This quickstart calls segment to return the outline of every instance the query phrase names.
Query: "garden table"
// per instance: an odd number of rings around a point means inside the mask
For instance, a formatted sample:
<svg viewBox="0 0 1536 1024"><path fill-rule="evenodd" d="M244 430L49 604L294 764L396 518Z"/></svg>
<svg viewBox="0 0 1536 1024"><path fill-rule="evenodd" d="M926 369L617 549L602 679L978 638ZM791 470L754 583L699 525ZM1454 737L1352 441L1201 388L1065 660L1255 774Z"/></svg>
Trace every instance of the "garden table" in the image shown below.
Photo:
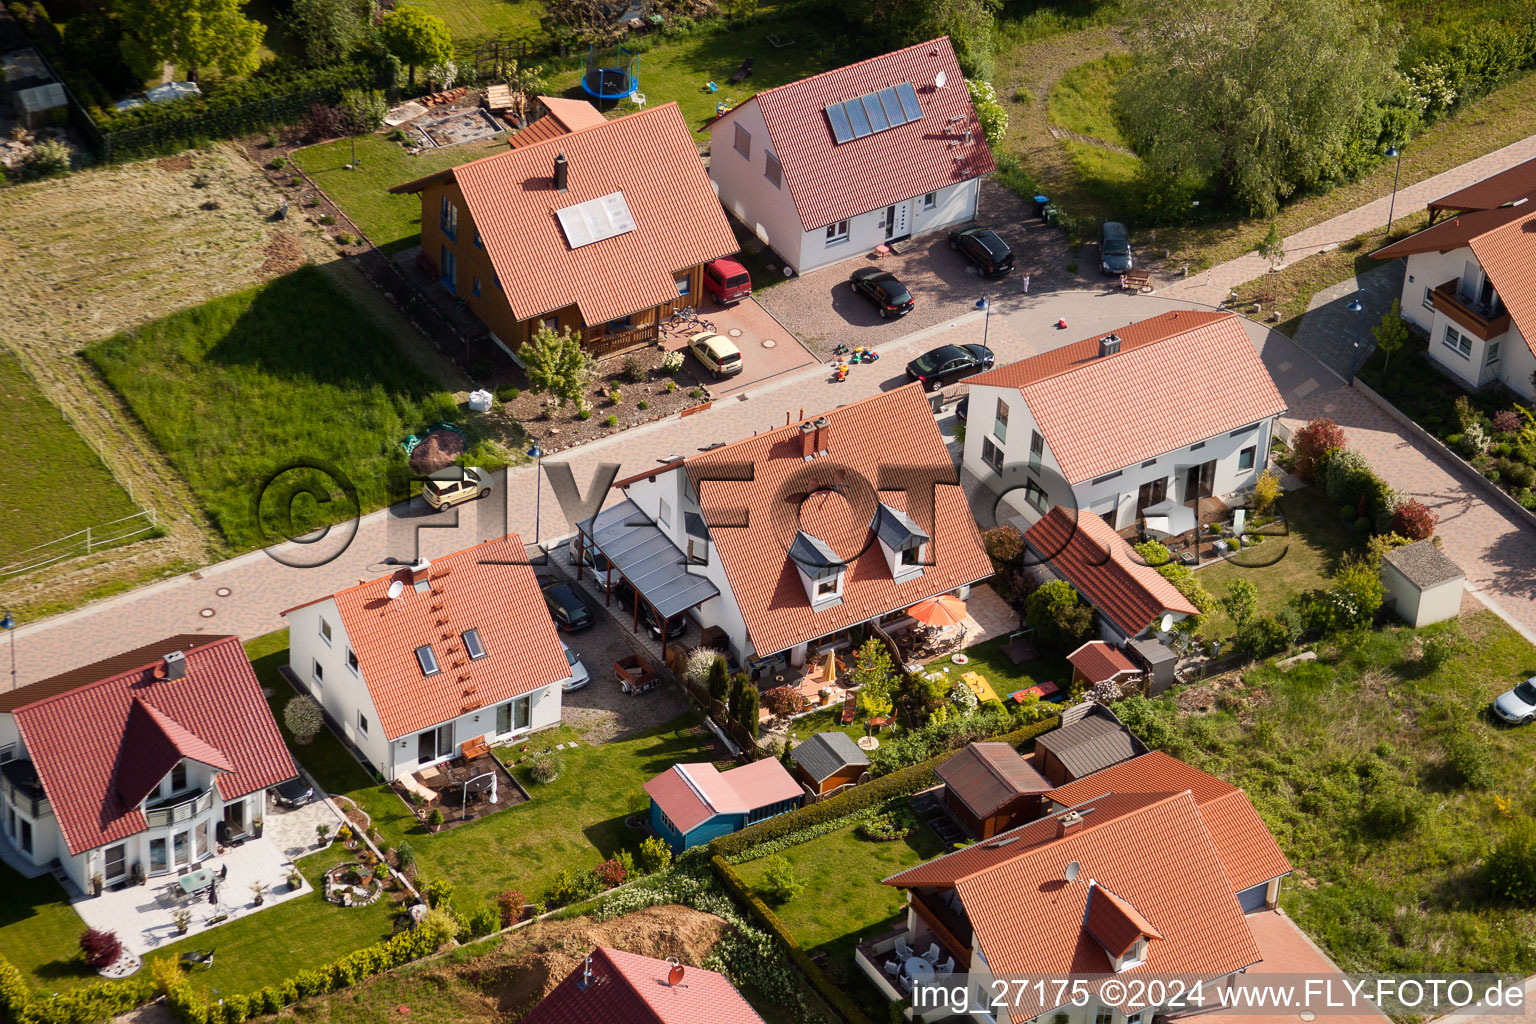
<svg viewBox="0 0 1536 1024"><path fill-rule="evenodd" d="M213 881L213 873L206 869L198 869L178 878L178 887L182 895L187 896L195 895L208 889Z"/></svg>

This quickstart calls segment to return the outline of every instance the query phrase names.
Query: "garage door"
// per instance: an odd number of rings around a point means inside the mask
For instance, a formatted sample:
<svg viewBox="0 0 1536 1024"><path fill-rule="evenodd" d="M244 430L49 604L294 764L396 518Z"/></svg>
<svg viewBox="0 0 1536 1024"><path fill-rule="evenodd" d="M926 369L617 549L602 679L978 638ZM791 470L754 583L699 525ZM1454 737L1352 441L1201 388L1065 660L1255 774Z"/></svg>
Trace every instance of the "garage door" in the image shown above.
<svg viewBox="0 0 1536 1024"><path fill-rule="evenodd" d="M1266 902L1267 882L1239 892L1238 896L1241 908L1246 913L1264 909Z"/></svg>

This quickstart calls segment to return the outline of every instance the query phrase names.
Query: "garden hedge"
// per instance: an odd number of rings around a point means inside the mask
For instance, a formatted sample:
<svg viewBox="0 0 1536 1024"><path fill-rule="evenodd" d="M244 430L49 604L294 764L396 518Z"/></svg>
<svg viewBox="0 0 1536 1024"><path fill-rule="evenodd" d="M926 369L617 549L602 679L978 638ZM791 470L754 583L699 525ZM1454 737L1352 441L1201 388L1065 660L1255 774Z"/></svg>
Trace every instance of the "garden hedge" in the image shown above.
<svg viewBox="0 0 1536 1024"><path fill-rule="evenodd" d="M746 906L759 923L787 949L791 959L831 1008L849 1024L872 1024L869 1017L854 1003L842 989L833 984L812 960L774 913L761 899L751 892L734 868L719 855L714 855L710 862L715 872L731 895Z"/></svg>
<svg viewBox="0 0 1536 1024"><path fill-rule="evenodd" d="M99 981L75 990L56 994L46 999L35 998L22 973L6 957L0 956L0 1015L13 1024L96 1024L127 1012L153 999L157 994L157 984L145 973L120 981Z"/></svg>

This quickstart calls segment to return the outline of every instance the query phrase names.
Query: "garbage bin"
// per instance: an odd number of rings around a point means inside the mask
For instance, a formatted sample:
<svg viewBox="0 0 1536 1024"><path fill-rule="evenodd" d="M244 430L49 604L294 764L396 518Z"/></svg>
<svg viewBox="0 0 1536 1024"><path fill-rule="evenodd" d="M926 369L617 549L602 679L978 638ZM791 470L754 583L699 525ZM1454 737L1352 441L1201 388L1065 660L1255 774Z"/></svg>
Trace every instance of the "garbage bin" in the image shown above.
<svg viewBox="0 0 1536 1024"><path fill-rule="evenodd" d="M1037 195L1033 197L1035 215L1044 220L1046 208L1050 205L1050 201L1048 197L1043 195Z"/></svg>
<svg viewBox="0 0 1536 1024"><path fill-rule="evenodd" d="M1048 203L1045 208L1042 216L1046 223L1055 226L1058 222L1058 212L1054 205Z"/></svg>

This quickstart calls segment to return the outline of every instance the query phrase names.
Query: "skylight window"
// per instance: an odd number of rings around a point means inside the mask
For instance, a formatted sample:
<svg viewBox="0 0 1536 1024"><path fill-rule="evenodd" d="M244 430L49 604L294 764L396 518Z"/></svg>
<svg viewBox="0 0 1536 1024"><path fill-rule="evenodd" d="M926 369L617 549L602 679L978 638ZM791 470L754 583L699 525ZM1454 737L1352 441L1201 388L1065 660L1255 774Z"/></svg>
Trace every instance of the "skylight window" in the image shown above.
<svg viewBox="0 0 1536 1024"><path fill-rule="evenodd" d="M636 223L621 191L570 206L556 212L570 247L574 249L636 230Z"/></svg>
<svg viewBox="0 0 1536 1024"><path fill-rule="evenodd" d="M422 645L415 650L419 665L424 676L430 676L438 674L441 670L432 647L428 645Z"/></svg>
<svg viewBox="0 0 1536 1024"><path fill-rule="evenodd" d="M476 627L465 631L462 635L466 650L471 660L477 660L486 656L486 651Z"/></svg>
<svg viewBox="0 0 1536 1024"><path fill-rule="evenodd" d="M824 108L836 145L920 120L923 115L914 87L909 82L840 102L828 105Z"/></svg>

